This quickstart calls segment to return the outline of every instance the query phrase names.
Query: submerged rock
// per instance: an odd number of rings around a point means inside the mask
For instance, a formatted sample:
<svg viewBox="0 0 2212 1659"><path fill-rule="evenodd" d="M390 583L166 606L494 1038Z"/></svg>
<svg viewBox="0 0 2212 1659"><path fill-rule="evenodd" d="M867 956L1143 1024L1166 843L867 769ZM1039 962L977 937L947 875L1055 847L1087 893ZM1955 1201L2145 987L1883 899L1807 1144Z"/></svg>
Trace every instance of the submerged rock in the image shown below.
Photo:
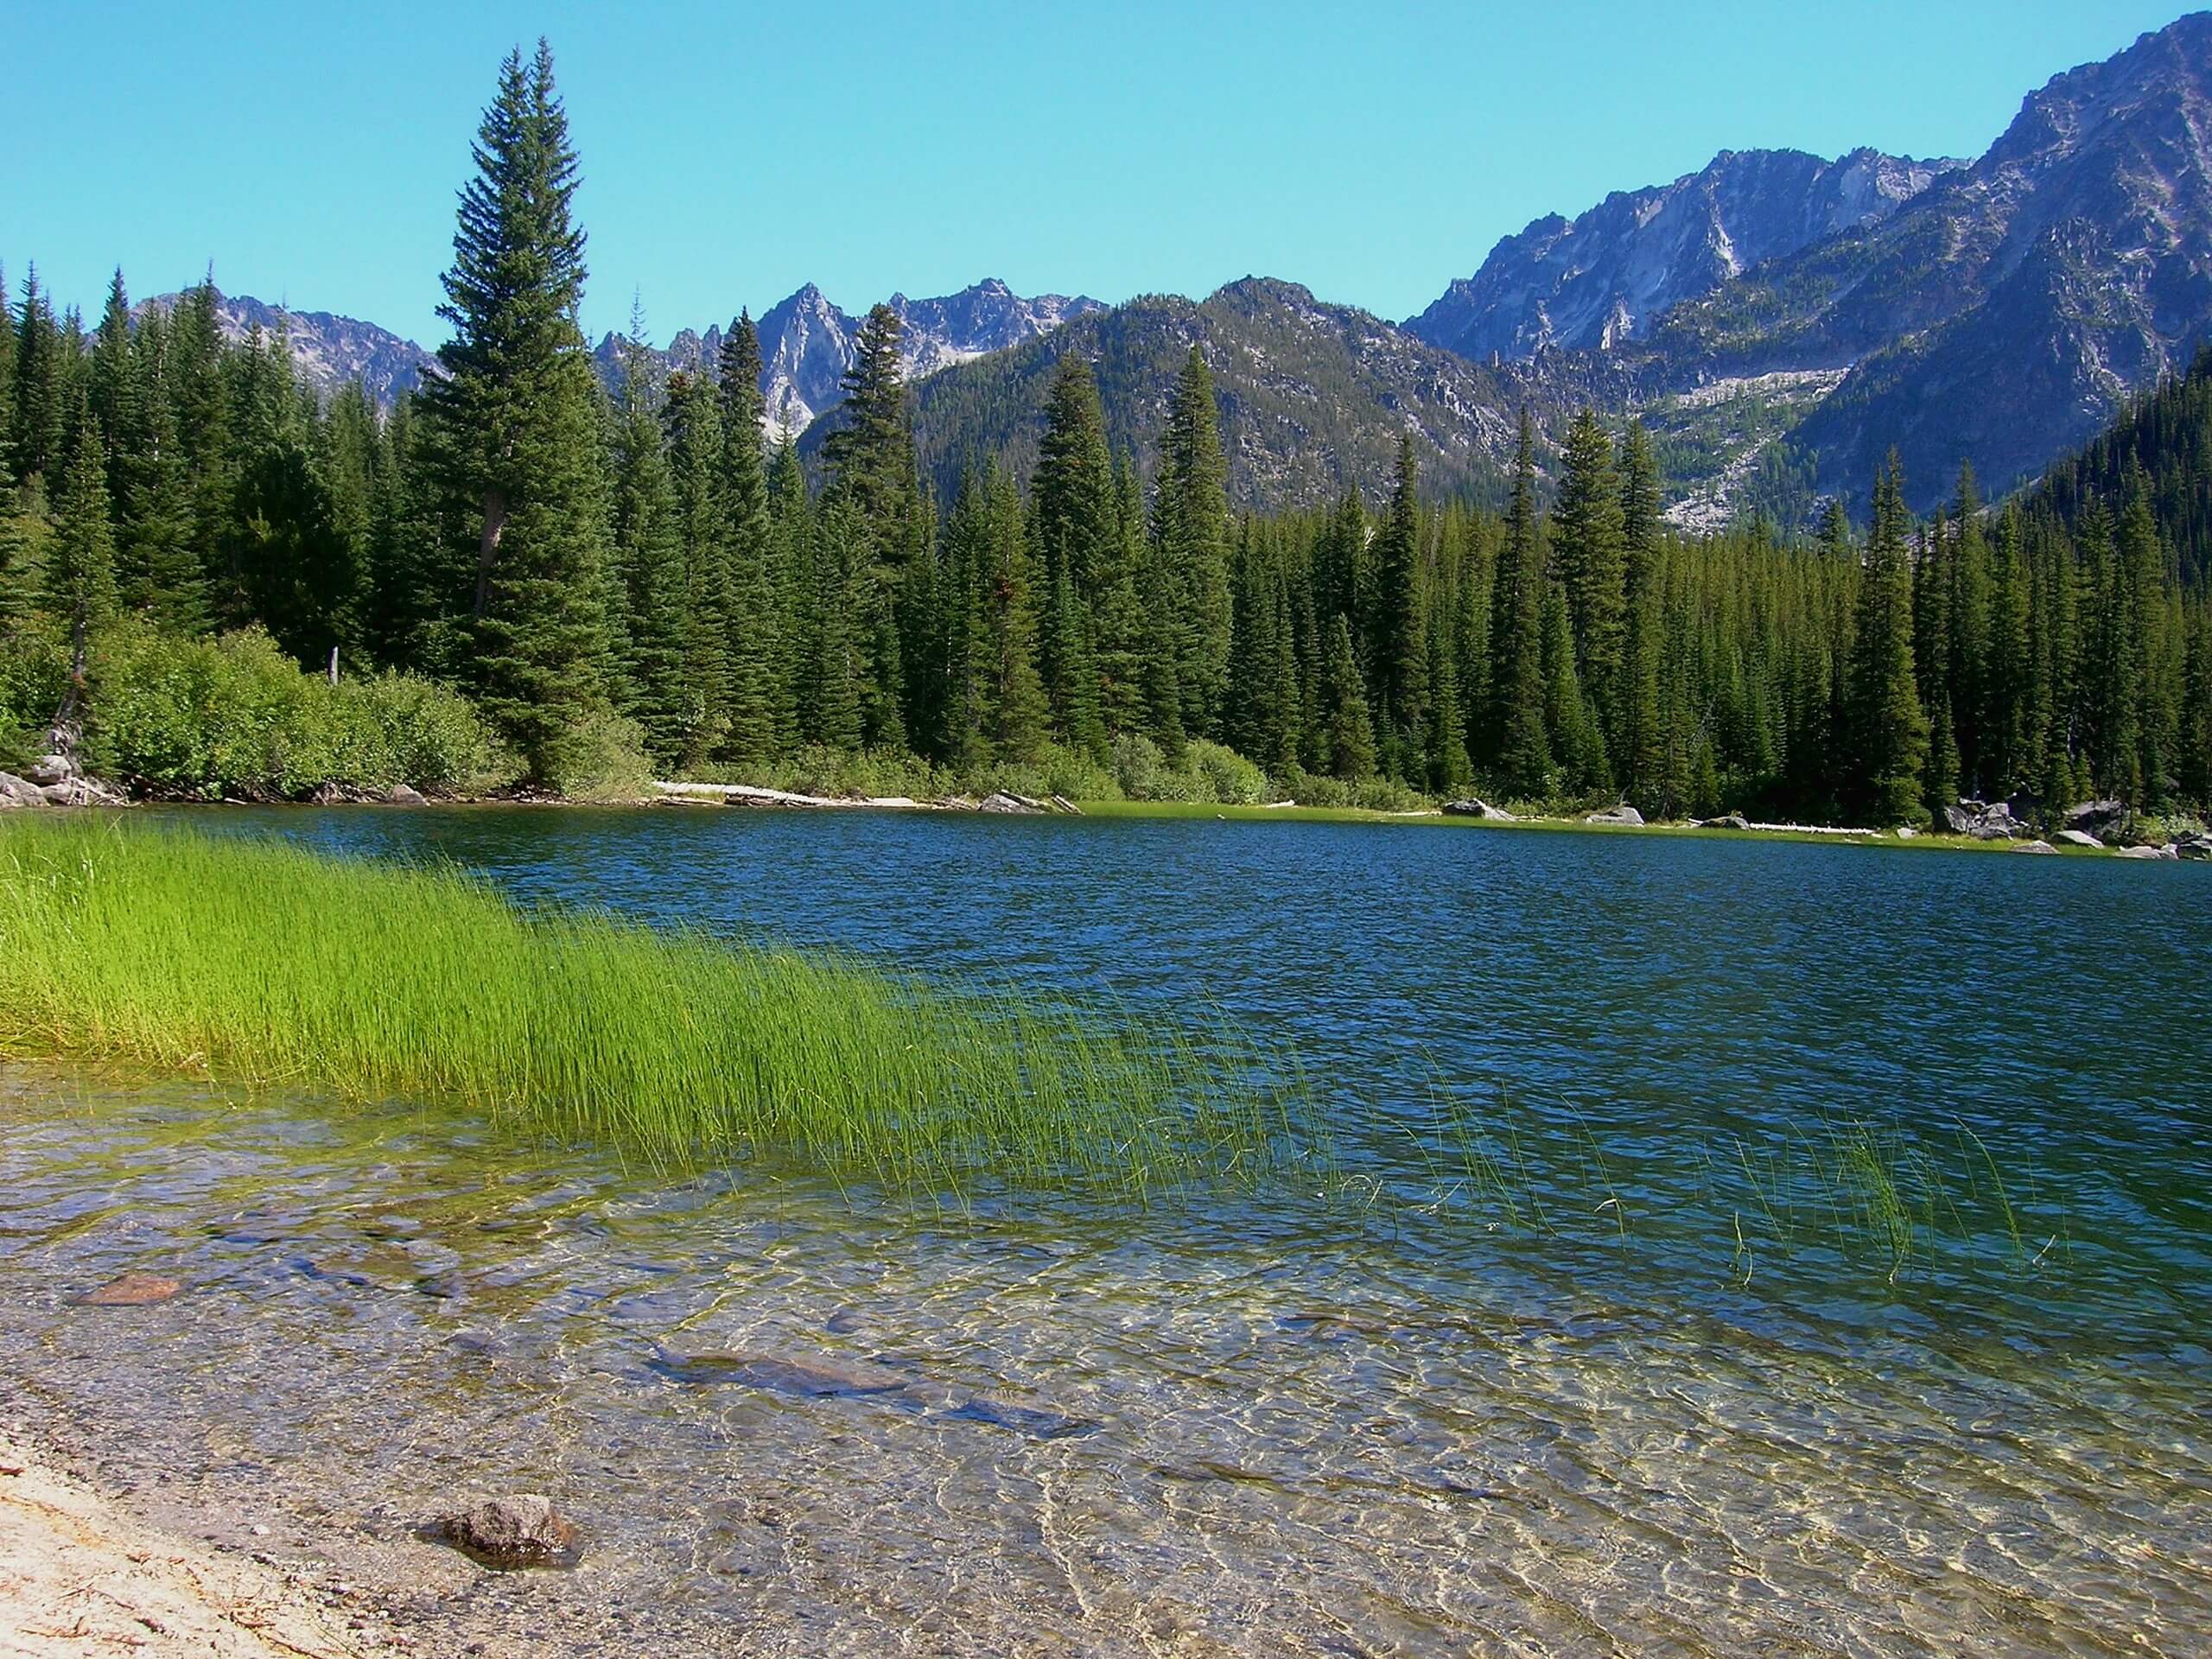
<svg viewBox="0 0 2212 1659"><path fill-rule="evenodd" d="M877 1366L821 1358L803 1360L753 1352L706 1353L683 1357L664 1351L658 1353L652 1368L676 1380L693 1383L733 1383L811 1397L853 1396L897 1392L907 1387L907 1378Z"/></svg>
<svg viewBox="0 0 2212 1659"><path fill-rule="evenodd" d="M92 1306L137 1306L163 1302L181 1294L183 1285L174 1278L133 1270L76 1299L79 1305Z"/></svg>
<svg viewBox="0 0 2212 1659"><path fill-rule="evenodd" d="M573 1566L580 1556L581 1529L555 1508L550 1497L537 1493L487 1498L468 1509L441 1518L431 1529L433 1535L486 1567L500 1570Z"/></svg>
<svg viewBox="0 0 2212 1659"><path fill-rule="evenodd" d="M1592 824L1623 826L1641 826L1646 822L1639 810L1632 805L1624 803L1613 808L1586 815L1584 822Z"/></svg>
<svg viewBox="0 0 2212 1659"><path fill-rule="evenodd" d="M1052 1411L1021 1406L977 1395L946 1414L949 1418L1002 1427L1042 1440L1054 1440L1083 1436L1096 1433L1101 1426L1096 1421L1067 1416Z"/></svg>

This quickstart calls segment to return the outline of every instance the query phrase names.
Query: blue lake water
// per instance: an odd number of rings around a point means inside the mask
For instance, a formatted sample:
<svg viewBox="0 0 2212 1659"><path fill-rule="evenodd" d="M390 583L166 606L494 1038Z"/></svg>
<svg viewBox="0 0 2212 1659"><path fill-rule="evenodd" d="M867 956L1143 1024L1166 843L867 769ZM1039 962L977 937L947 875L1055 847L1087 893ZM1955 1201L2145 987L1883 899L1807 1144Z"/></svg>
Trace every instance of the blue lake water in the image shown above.
<svg viewBox="0 0 2212 1659"><path fill-rule="evenodd" d="M0 1261L35 1292L6 1318L46 1400L94 1399L137 1433L144 1471L175 1465L177 1402L193 1402L285 1466L377 1436L321 1396L365 1370L410 1421L411 1463L321 1478L318 1503L346 1513L484 1473L585 1483L618 1549L575 1595L578 1633L643 1595L668 1640L742 1629L753 1651L1507 1652L2196 1652L2212 1632L2212 869L2183 865L1450 826L566 809L293 810L184 815L210 831L290 836L353 855L454 861L517 893L741 937L835 946L958 982L1014 982L1175 1022L1215 1008L1305 1069L1337 1139L1343 1179L1326 1195L1284 1181L1136 1218L1047 1197L964 1223L746 1170L659 1185L601 1154L524 1154L400 1114L379 1126L278 1102L227 1107L187 1089L112 1090L57 1113L43 1085L9 1092L4 1177L22 1197ZM118 1384L101 1335L62 1311L68 1287L156 1253L187 1262L268 1322L257 1336L207 1296L172 1303L156 1375ZM886 1399L800 1399L656 1370L656 1344L866 1359L913 1379ZM281 1327L295 1407L227 1402L213 1379ZM957 1411L980 1392L1090 1430L1045 1438ZM79 1224L88 1167L130 1224Z"/></svg>

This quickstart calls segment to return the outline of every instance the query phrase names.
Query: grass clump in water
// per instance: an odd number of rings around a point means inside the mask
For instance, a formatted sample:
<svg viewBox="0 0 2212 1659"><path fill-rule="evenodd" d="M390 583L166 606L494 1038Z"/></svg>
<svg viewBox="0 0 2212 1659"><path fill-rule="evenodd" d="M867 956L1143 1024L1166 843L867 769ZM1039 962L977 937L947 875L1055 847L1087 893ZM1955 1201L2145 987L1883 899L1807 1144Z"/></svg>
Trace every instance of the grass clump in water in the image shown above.
<svg viewBox="0 0 2212 1659"><path fill-rule="evenodd" d="M781 1157L838 1175L961 1197L986 1185L1075 1185L1135 1202L1217 1179L1255 1177L1304 1150L1300 1080L1267 1081L1267 1060L1233 1033L1171 1033L999 993L942 989L845 956L805 954L647 929L599 913L525 910L461 873L357 865L283 844L214 838L162 826L22 815L0 825L0 1050L125 1059L256 1085L303 1085L362 1100L402 1097L465 1108L561 1140L608 1139L658 1162Z"/></svg>

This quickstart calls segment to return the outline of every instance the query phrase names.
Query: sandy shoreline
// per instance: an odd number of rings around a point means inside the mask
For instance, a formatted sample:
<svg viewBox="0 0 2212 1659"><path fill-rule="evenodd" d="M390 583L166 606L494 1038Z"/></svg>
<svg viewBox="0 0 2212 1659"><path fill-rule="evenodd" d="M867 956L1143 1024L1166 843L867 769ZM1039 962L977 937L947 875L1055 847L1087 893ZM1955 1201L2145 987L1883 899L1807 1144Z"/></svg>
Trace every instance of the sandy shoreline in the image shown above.
<svg viewBox="0 0 2212 1659"><path fill-rule="evenodd" d="M38 1447L0 1432L0 1654L39 1659L109 1653L221 1659L343 1659L413 1649L413 1638L369 1630L349 1586L332 1586L247 1554L203 1546L142 1523L79 1480L42 1461Z"/></svg>

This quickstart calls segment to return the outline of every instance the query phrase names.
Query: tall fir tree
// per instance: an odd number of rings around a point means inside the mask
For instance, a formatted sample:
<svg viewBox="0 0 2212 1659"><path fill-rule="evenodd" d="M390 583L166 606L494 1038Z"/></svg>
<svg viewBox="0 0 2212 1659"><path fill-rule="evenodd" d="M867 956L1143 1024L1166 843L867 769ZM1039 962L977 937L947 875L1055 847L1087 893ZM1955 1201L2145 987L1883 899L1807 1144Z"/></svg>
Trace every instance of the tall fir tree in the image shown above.
<svg viewBox="0 0 2212 1659"><path fill-rule="evenodd" d="M424 385L419 407L461 537L454 557L467 590L474 672L486 709L518 749L533 780L556 781L569 771L578 728L607 702L609 569L594 377L576 317L586 278L585 237L570 212L580 174L548 47L542 39L532 59L511 53L478 132L440 314L455 333L438 353L442 372Z"/></svg>
<svg viewBox="0 0 2212 1659"><path fill-rule="evenodd" d="M1899 462L1893 453L1875 487L1872 520L1859 587L1850 685L1854 807L1859 822L1880 828L1921 822L1929 730L1915 679L1911 575L1907 550L1910 534Z"/></svg>
<svg viewBox="0 0 2212 1659"><path fill-rule="evenodd" d="M1622 683L1626 658L1626 559L1623 485L1615 470L1611 442L1592 411L1585 409L1571 423L1563 451L1558 498L1552 516L1552 562L1567 602L1573 635L1574 664L1580 686L1594 708L1604 741L1611 753L1626 753L1631 741ZM1641 478L1634 481L1639 490L1649 486Z"/></svg>
<svg viewBox="0 0 2212 1659"><path fill-rule="evenodd" d="M1217 407L1211 373L1202 350L1192 346L1174 387L1161 446L1160 474L1155 507L1155 538L1160 544L1185 631L1177 672L1184 727L1192 735L1217 735L1225 707L1232 605L1229 571L1230 531L1226 467L1220 444Z"/></svg>
<svg viewBox="0 0 2212 1659"><path fill-rule="evenodd" d="M1505 535L1494 579L1491 638L1493 695L1490 742L1485 746L1502 781L1510 791L1536 798L1548 790L1552 761L1546 727L1542 651L1543 567L1536 520L1533 419L1525 404L1520 413L1515 468Z"/></svg>

